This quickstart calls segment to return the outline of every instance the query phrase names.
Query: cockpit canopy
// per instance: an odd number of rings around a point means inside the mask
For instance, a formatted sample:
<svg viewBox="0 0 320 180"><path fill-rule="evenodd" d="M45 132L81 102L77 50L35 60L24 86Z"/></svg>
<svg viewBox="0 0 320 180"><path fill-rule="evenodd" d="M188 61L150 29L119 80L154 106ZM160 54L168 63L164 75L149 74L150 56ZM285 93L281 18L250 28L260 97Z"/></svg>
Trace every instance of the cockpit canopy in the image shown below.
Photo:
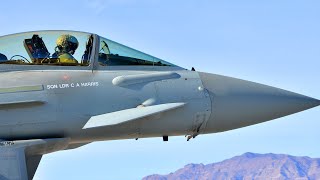
<svg viewBox="0 0 320 180"><path fill-rule="evenodd" d="M97 61L102 66L121 66L126 65L161 66L176 66L172 64L152 56L136 50L102 37L89 33L70 31L40 31L38 32L29 32L10 35L0 37L0 64L31 65L43 65L66 66L88 66L94 62L92 61Z"/></svg>

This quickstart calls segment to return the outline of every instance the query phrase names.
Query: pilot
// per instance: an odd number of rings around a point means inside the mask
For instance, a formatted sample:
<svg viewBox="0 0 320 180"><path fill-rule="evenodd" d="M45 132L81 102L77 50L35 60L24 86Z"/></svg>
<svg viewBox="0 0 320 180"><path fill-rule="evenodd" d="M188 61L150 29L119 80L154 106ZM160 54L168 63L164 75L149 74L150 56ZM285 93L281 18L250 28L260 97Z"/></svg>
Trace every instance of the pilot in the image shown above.
<svg viewBox="0 0 320 180"><path fill-rule="evenodd" d="M79 44L77 39L73 36L68 34L64 34L59 37L58 38L56 41L57 47L56 45L55 52L52 56L54 57L52 58L58 58L60 63L78 63L78 61L72 56L75 52L78 47Z"/></svg>
<svg viewBox="0 0 320 180"><path fill-rule="evenodd" d="M3 62L8 60L6 56L5 55L0 53L0 62Z"/></svg>

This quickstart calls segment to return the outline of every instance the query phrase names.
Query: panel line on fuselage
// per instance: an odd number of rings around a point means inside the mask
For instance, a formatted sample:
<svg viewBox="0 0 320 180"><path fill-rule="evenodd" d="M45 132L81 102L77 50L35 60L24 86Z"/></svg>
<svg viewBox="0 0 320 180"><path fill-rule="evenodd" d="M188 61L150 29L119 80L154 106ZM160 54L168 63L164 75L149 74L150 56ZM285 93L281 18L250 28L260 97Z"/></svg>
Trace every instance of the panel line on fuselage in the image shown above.
<svg viewBox="0 0 320 180"><path fill-rule="evenodd" d="M9 93L25 92L38 91L43 91L44 89L43 85L35 85L33 86L26 86L12 87L0 88L0 94Z"/></svg>

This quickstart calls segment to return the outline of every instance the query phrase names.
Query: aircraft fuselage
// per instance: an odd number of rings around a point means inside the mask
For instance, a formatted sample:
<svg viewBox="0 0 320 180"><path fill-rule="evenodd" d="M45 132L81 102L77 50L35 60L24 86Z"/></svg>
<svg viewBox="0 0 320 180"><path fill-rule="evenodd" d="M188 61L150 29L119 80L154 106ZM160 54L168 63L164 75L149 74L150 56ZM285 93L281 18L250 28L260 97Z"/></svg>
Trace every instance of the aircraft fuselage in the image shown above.
<svg viewBox="0 0 320 180"><path fill-rule="evenodd" d="M2 72L0 78L1 84L2 108L1 112L2 118L2 124L0 132L0 137L11 140L62 137L69 137L76 142L90 142L98 140L104 140L162 136L179 135L185 135L193 133L195 126L203 124L202 131L211 113L211 101L208 94L205 90L197 72L171 68L171 73L175 73L178 76L173 78L167 77L159 81L150 81L124 86L113 84L113 79L121 76L144 75L146 76L159 73L166 73L170 68L159 68L151 67L137 68L130 70L113 69L107 68L99 70L82 69L84 70L60 69L37 70L34 67L27 71L25 66L23 71L18 70L6 72ZM183 109L179 109L161 115L157 115L142 120L138 122L129 123L118 126L111 126L94 129L81 129L92 116L138 107L145 103L149 106L157 104L171 103L169 102L182 102L186 104Z"/></svg>
<svg viewBox="0 0 320 180"><path fill-rule="evenodd" d="M94 34L71 31L38 31L11 35L0 37L0 176L9 179L32 179L43 154L75 148L94 141L124 139L134 139L150 137L162 137L166 141L169 136L187 135L187 141L201 134L221 132L256 124L275 119L311 108L320 105L320 101L316 99L277 88L252 82L224 76L188 70Z"/></svg>

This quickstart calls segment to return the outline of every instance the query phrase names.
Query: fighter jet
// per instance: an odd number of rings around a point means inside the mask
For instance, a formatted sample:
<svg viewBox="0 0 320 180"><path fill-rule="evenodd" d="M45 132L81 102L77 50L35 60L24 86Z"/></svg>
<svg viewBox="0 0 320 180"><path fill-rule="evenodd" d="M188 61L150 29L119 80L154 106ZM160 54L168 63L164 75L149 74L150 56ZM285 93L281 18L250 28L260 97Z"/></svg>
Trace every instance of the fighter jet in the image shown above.
<svg viewBox="0 0 320 180"><path fill-rule="evenodd" d="M244 80L186 69L92 33L69 31L40 31L15 34L0 37L0 179L32 179L43 155L57 151L77 148L95 141L160 137L166 142L169 136L187 136L187 141L201 134L216 133L244 127L275 119L305 110L320 105L319 100L284 90Z"/></svg>

